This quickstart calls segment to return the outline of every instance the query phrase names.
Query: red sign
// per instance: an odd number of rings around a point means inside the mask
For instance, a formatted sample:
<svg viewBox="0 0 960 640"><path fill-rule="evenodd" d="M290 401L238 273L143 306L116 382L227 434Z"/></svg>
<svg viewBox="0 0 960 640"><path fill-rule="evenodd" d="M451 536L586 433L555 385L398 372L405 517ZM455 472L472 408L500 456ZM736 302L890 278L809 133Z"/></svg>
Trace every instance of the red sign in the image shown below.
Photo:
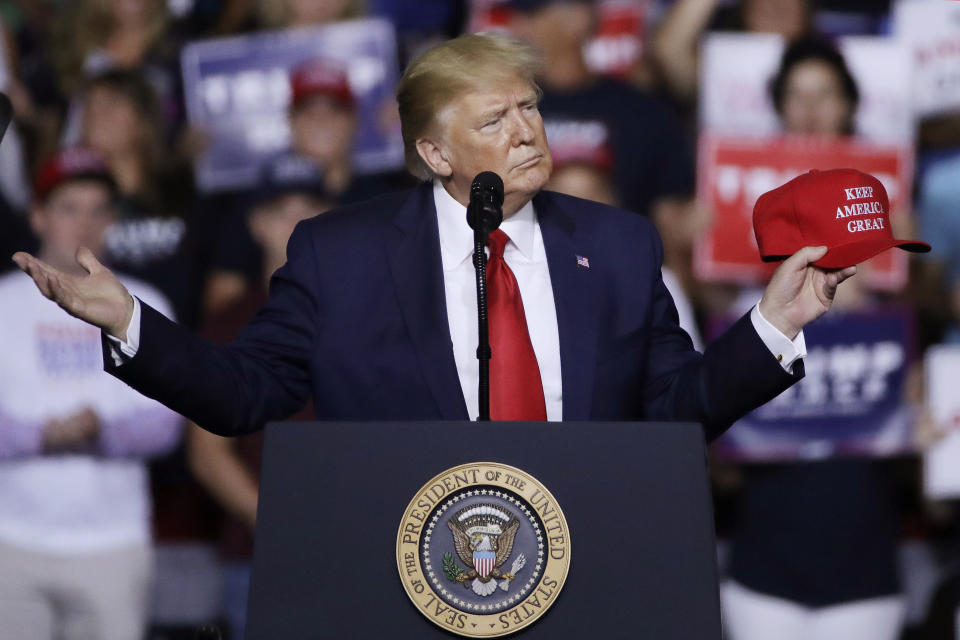
<svg viewBox="0 0 960 640"><path fill-rule="evenodd" d="M909 231L897 232L903 223L908 223L913 170L913 149L908 146L878 146L849 139L829 139L785 136L777 138L745 139L701 134L698 153L698 198L713 209L713 225L697 244L694 255L695 276L704 281L754 284L766 282L778 265L761 262L754 233L752 218L753 206L760 195L812 169L854 168L875 176L888 192L891 210L891 224L897 237L911 237ZM873 289L896 290L905 286L908 273L908 256L898 249L882 253L865 263L860 274Z"/></svg>

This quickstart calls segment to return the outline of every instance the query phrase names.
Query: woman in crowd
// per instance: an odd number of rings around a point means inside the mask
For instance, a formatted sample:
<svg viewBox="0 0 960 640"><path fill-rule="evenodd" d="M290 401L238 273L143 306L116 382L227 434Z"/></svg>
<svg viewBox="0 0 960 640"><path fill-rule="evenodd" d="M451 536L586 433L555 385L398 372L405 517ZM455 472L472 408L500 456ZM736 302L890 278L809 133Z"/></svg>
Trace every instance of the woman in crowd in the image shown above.
<svg viewBox="0 0 960 640"><path fill-rule="evenodd" d="M738 525L733 535L728 580L721 589L725 621L732 640L892 640L898 637L905 611L896 568L899 522L889 475L881 462L860 458L836 458L824 460L748 465L745 470ZM785 133L833 137L852 134L859 92L841 54L828 43L817 40L799 40L786 49L770 90ZM849 311L871 308L873 302L860 273L836 299L837 308Z"/></svg>
<svg viewBox="0 0 960 640"><path fill-rule="evenodd" d="M719 0L677 0L669 10L652 40L650 52L667 88L680 103L690 105L696 102L698 78L699 43L705 32L712 28L757 33L770 33L779 35L790 41L812 33L812 9L810 0L742 0L734 5L723 7L724 3Z"/></svg>
<svg viewBox="0 0 960 640"><path fill-rule="evenodd" d="M71 99L82 89L87 79L111 68L140 72L153 88L159 103L166 133L172 132L180 125L183 115L180 94L179 49L170 35L167 3L163 0L79 0L75 3L66 3L59 13L52 40L52 50L60 81L60 91ZM68 139L75 134L77 116L81 108L74 100L66 125Z"/></svg>
<svg viewBox="0 0 960 640"><path fill-rule="evenodd" d="M80 125L80 137L83 144L98 151L105 159L117 181L120 195L117 221L107 235L108 260L119 268L156 286L170 298L181 321L193 324L196 320L196 308L199 295L199 275L189 222L189 213L192 207L192 180L187 167L178 167L171 160L174 156L164 142L159 108L151 85L137 71L111 70L95 77L88 83L85 93L85 105Z"/></svg>

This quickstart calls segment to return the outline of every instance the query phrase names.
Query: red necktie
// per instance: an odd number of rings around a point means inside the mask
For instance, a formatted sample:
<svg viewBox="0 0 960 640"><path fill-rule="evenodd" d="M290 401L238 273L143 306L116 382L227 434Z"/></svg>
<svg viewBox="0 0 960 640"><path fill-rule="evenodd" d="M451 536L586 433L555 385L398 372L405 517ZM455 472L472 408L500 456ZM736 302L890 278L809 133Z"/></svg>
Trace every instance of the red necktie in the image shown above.
<svg viewBox="0 0 960 640"><path fill-rule="evenodd" d="M492 420L518 420L541 421L546 420L545 401L539 368L529 335L520 291L516 278L502 256L509 237L498 228L489 235L489 258L486 269L488 294L489 338L491 349L490 372L490 414Z"/></svg>

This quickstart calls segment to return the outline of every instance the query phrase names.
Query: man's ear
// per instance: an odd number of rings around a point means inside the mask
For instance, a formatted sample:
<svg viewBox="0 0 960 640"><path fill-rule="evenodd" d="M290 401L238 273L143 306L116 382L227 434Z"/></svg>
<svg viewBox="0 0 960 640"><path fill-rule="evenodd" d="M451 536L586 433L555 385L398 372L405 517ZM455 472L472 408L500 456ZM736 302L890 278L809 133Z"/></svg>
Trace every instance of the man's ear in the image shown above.
<svg viewBox="0 0 960 640"><path fill-rule="evenodd" d="M419 138L416 142L416 147L418 154L424 162L435 175L442 177L448 177L452 175L453 170L442 147L434 140L427 138Z"/></svg>

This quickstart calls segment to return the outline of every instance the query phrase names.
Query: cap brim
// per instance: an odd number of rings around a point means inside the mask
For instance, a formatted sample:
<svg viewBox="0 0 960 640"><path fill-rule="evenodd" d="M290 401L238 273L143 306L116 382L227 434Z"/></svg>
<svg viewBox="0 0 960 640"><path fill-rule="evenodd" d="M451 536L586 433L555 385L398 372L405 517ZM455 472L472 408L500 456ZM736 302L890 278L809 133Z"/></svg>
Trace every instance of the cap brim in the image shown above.
<svg viewBox="0 0 960 640"><path fill-rule="evenodd" d="M827 269L838 269L853 266L863 262L886 250L896 247L910 252L921 253L929 252L932 248L926 242L882 238L874 241L857 241L829 248L825 256L812 264Z"/></svg>
<svg viewBox="0 0 960 640"><path fill-rule="evenodd" d="M82 171L75 173L62 176L44 189L35 193L40 202L45 202L50 196L55 191L62 186L74 182L96 182L101 184L107 188L112 198L116 198L120 192L117 183L110 174L99 171Z"/></svg>

